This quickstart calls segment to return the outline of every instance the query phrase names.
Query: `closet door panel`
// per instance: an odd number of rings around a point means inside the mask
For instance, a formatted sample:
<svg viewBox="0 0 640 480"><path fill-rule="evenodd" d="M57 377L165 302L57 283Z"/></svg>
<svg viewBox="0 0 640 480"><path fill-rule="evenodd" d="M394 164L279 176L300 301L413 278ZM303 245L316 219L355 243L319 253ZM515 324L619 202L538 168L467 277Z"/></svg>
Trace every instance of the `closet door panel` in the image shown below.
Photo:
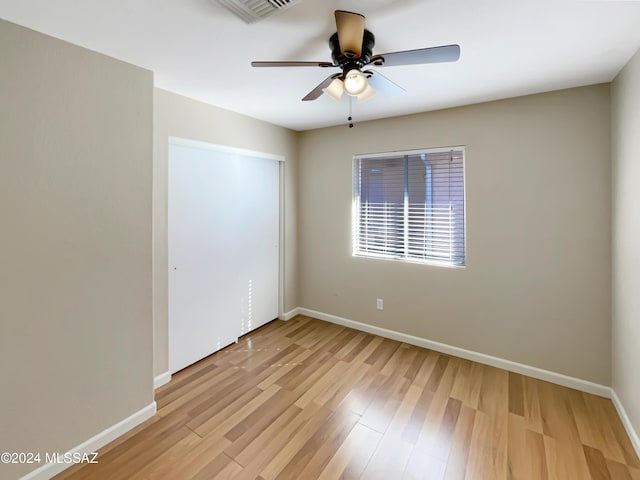
<svg viewBox="0 0 640 480"><path fill-rule="evenodd" d="M169 154L168 237L169 259L169 360L171 373L175 372L236 341L239 336L277 317L279 261L279 166L277 161L197 147L171 144Z"/></svg>
<svg viewBox="0 0 640 480"><path fill-rule="evenodd" d="M241 334L244 334L278 317L279 253L279 166L277 161L257 158L251 158L241 162L242 173L246 194L239 204L240 216L243 220L242 233L239 239L243 253L242 267L239 273L244 294L242 315Z"/></svg>

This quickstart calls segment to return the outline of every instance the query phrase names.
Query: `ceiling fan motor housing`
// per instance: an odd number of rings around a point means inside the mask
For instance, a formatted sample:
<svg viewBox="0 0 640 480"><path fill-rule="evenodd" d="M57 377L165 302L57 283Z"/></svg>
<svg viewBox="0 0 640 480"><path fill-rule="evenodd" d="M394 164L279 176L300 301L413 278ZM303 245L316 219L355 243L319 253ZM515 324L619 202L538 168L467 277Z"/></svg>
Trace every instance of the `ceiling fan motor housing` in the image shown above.
<svg viewBox="0 0 640 480"><path fill-rule="evenodd" d="M365 29L364 31L362 47L360 56L356 57L350 52L342 52L339 41L337 32L332 35L329 40L329 44L332 54L332 58L335 65L340 67L345 72L355 69L359 70L364 66L370 63L372 56L373 48L375 44L375 36L370 31Z"/></svg>

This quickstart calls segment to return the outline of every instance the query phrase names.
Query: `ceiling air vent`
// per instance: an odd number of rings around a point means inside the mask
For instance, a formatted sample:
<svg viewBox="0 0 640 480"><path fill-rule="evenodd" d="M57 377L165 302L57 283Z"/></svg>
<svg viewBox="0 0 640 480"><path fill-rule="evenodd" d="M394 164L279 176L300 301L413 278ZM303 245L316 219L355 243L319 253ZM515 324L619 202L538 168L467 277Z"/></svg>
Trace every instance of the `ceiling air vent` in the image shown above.
<svg viewBox="0 0 640 480"><path fill-rule="evenodd" d="M280 10L282 10L302 1L300 0L212 0L225 7L240 18L247 23L252 23L262 19Z"/></svg>

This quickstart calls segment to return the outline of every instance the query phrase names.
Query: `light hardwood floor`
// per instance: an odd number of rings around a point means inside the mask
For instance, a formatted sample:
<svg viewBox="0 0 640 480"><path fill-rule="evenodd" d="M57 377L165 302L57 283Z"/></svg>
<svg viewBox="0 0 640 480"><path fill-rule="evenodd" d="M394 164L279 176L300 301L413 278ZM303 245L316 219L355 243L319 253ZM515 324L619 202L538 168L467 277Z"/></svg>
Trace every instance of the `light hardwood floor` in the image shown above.
<svg viewBox="0 0 640 480"><path fill-rule="evenodd" d="M96 465L77 466L59 475L57 479L253 479L417 479L556 479L560 480L605 479L640 479L640 463L610 400L494 368L298 315L288 322L275 321L242 338L239 342L174 375L170 383L155 392L159 414L101 450Z"/></svg>

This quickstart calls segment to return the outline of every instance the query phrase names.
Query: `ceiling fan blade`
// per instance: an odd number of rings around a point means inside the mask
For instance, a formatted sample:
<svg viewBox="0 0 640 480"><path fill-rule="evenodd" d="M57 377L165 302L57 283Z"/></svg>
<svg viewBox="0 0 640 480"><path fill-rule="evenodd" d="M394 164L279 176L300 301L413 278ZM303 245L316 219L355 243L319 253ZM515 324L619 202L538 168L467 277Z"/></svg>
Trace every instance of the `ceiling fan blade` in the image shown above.
<svg viewBox="0 0 640 480"><path fill-rule="evenodd" d="M447 62L453 62L458 60L460 56L460 49L459 45L448 45L442 46L402 51L376 55L372 58L370 63L379 66L393 66L434 63Z"/></svg>
<svg viewBox="0 0 640 480"><path fill-rule="evenodd" d="M363 15L342 10L335 10L335 17L338 36L341 52L349 58L359 58L361 54L364 32L365 17Z"/></svg>
<svg viewBox="0 0 640 480"><path fill-rule="evenodd" d="M395 97L403 95L406 91L401 87L384 76L377 71L369 71L362 72L369 76L368 80L370 85L376 90L381 92L386 95L391 97Z"/></svg>
<svg viewBox="0 0 640 480"><path fill-rule="evenodd" d="M329 86L333 80L341 75L340 73L331 75L324 80L317 86L306 95L301 101L310 101L315 100L320 97L323 93L323 89Z"/></svg>
<svg viewBox="0 0 640 480"><path fill-rule="evenodd" d="M330 62L324 62L302 61L255 61L251 62L251 67L318 67L334 67L335 65Z"/></svg>

